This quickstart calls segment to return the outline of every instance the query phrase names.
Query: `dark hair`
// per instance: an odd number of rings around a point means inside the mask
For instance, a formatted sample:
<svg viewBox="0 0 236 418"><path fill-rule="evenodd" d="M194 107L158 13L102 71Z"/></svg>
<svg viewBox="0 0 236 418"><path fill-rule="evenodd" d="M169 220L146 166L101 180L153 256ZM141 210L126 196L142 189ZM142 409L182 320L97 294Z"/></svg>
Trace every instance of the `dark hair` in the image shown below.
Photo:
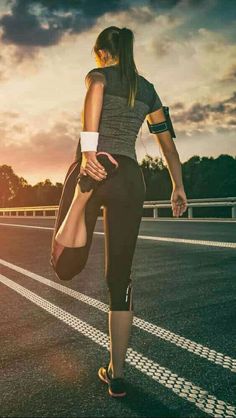
<svg viewBox="0 0 236 418"><path fill-rule="evenodd" d="M99 49L107 50L111 54L112 58L119 58L119 70L121 79L122 81L125 77L128 81L129 85L129 92L128 105L133 108L137 90L138 76L138 72L134 61L133 52L134 35L132 31L125 27L121 29L115 26L106 27L98 36L93 50L96 54Z"/></svg>

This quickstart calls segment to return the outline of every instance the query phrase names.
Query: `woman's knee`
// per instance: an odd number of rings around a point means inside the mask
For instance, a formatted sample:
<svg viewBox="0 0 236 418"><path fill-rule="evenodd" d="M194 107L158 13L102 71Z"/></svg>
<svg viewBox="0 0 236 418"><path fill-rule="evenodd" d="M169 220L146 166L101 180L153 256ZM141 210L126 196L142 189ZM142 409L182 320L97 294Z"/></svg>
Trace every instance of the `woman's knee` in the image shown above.
<svg viewBox="0 0 236 418"><path fill-rule="evenodd" d="M81 273L85 267L87 262L88 257L88 253L82 250L78 253L77 249L67 248L66 248L63 253L61 257L60 257L56 266L56 272L61 280L70 280L75 276Z"/></svg>
<svg viewBox="0 0 236 418"><path fill-rule="evenodd" d="M113 311L131 311L134 309L133 298L133 291L132 284L131 282L124 288L118 288L113 286L109 288L109 309Z"/></svg>
<svg viewBox="0 0 236 418"><path fill-rule="evenodd" d="M107 285L109 293L109 306L110 310L125 311L129 310L133 310L133 290L132 285L131 270L128 274L124 272L124 274L119 275L115 274L106 276Z"/></svg>

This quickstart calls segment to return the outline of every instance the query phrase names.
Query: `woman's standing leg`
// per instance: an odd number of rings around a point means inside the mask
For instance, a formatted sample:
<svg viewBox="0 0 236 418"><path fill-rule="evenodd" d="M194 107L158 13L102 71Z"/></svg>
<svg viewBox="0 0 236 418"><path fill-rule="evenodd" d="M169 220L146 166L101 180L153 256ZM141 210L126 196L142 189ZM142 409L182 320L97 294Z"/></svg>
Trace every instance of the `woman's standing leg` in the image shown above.
<svg viewBox="0 0 236 418"><path fill-rule="evenodd" d="M108 229L110 224L111 229L112 227L112 219L110 218L106 208L104 208L104 216L106 248L106 278L109 290L110 302L110 307L108 315L108 324L110 340L110 357L109 370L114 378L119 377L123 377L124 373L124 364L132 327L133 317L132 285L130 275L125 272L128 265L126 261L124 265L124 271L122 268L118 268L119 263L124 261L124 257L115 255L114 251L114 247L111 242L108 245L109 235ZM117 274L115 278L112 265L114 262L114 269L117 265ZM116 300L117 305L114 305Z"/></svg>
<svg viewBox="0 0 236 418"><path fill-rule="evenodd" d="M113 378L124 376L124 367L127 350L131 332L133 316L132 282L131 271L133 258L137 240L139 228L142 216L146 188L143 176L140 168L137 163L128 157L120 156L118 158L120 164L118 173L108 184L109 193L107 201L104 206L105 251L105 274L109 292L109 305L110 307L108 320L110 339L110 360L109 369L112 373Z"/></svg>

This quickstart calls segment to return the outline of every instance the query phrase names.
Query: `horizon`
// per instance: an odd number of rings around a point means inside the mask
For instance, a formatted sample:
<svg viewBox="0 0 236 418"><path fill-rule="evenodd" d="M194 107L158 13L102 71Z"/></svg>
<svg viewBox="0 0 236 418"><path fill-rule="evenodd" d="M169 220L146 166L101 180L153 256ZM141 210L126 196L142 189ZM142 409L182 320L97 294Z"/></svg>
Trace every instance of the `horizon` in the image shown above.
<svg viewBox="0 0 236 418"><path fill-rule="evenodd" d="M12 168L13 172L18 178L22 177L27 183L29 185L33 187L37 186L40 183L44 183L48 180L51 182L52 186L55 186L57 182L58 183L63 185L64 181L64 178L61 182L56 180L54 183L50 178L39 179L35 184L30 183L24 176L17 175L19 174L13 169L15 168L6 164L7 166ZM236 160L236 155L234 156L227 154L219 154L219 155L215 157L209 156L205 156L193 155L186 160L186 161L180 163L188 163L190 159L194 157L198 157L200 160L201 163L202 159L213 159L213 161L217 160L220 157L230 157ZM168 170L167 165L165 161L161 156L159 157L158 155L157 159L162 161L164 167ZM146 158L152 157L151 158L155 159L155 156L153 157L149 155L147 155L143 158L147 157ZM140 164L142 163L142 159L139 163ZM5 164L1 165L0 166L0 170L1 168L1 167ZM158 167L159 167L158 161L157 163ZM66 176L66 172L65 175L63 176ZM153 167L153 162L152 165Z"/></svg>
<svg viewBox="0 0 236 418"><path fill-rule="evenodd" d="M75 10L71 0L45 7L45 2L16 0L9 2L1 0L0 5L0 26L2 65L0 72L2 95L1 106L0 163L11 166L16 174L35 184L48 178L52 183L63 182L67 169L73 161L81 128L80 118L86 91L84 79L87 72L96 66L91 50L100 31L109 25L125 26L133 30L135 38L134 47L134 57L139 73L153 83L164 105L169 106L176 135L174 140L182 163L195 155L216 158L223 153L236 157L236 126L235 111L236 93L235 84L236 74L235 21L234 17L235 5L233 1L211 0L207 2L187 0L150 1L130 0L123 4L101 1L99 10L92 12L85 4ZM136 150L139 164L147 152L153 157L163 157L154 135L150 135L145 121L136 142Z"/></svg>

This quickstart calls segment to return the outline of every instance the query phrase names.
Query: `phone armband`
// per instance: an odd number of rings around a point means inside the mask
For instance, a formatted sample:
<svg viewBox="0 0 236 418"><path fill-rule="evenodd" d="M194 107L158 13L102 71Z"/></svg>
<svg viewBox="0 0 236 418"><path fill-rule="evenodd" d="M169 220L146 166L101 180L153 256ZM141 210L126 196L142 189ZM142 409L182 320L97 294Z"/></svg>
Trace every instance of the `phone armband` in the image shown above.
<svg viewBox="0 0 236 418"><path fill-rule="evenodd" d="M158 134L163 132L169 130L172 138L176 138L176 136L173 127L169 112L169 107L167 106L163 106L163 109L166 120L162 122L158 123L150 123L147 119L147 122L150 133Z"/></svg>

